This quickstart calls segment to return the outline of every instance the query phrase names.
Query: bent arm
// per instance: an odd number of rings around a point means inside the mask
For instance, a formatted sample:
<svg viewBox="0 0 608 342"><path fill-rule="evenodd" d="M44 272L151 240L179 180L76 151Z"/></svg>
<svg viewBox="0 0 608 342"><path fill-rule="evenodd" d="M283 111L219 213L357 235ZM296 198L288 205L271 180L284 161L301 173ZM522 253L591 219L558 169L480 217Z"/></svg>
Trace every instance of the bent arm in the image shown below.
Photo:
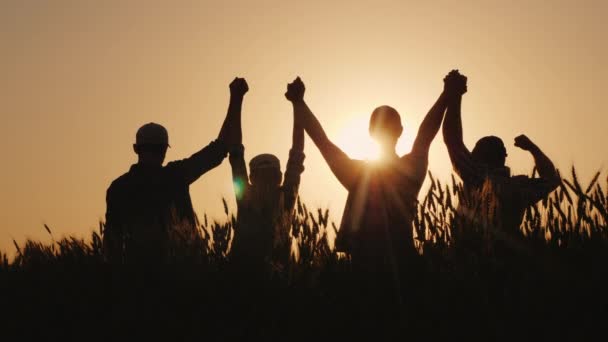
<svg viewBox="0 0 608 342"><path fill-rule="evenodd" d="M428 156L429 149L431 144L438 132L442 122L447 105L446 97L445 93L442 93L425 117L419 128L418 132L413 145L411 154L418 157L423 156Z"/></svg>
<svg viewBox="0 0 608 342"><path fill-rule="evenodd" d="M529 151L532 154L535 161L535 166L538 171L540 178L530 180L529 186L525 187L523 193L524 199L529 206L545 198L554 190L558 187L561 181L560 177L552 162L542 151L539 147L534 144L533 143Z"/></svg>
<svg viewBox="0 0 608 342"><path fill-rule="evenodd" d="M345 188L350 190L355 186L361 167L361 163L351 159L338 147L328 138L320 123L303 100L293 102L294 114L296 118L302 125L304 129L311 138L320 151L323 157L328 164L331 170Z"/></svg>
<svg viewBox="0 0 608 342"><path fill-rule="evenodd" d="M294 104L294 118L292 134L292 144L291 151L303 152L304 148L304 139L305 141L304 132L304 128L302 120L303 119L302 115L296 115L296 107Z"/></svg>
<svg viewBox="0 0 608 342"><path fill-rule="evenodd" d="M560 179L559 175L557 171L554 166L553 162L548 158L538 146L533 145L530 151L535 161L535 166L538 171L540 178L544 179L556 186L559 185Z"/></svg>
<svg viewBox="0 0 608 342"><path fill-rule="evenodd" d="M197 180L201 176L210 170L220 165L223 160L227 155L228 150L224 141L220 140L215 140L205 147L188 158L177 161L171 162L165 168L176 170L186 184L191 184Z"/></svg>
<svg viewBox="0 0 608 342"><path fill-rule="evenodd" d="M463 131L461 117L461 110L462 96L453 96L448 101L447 111L443 125L442 131L444 140L448 148L465 148L463 140Z"/></svg>
<svg viewBox="0 0 608 342"><path fill-rule="evenodd" d="M242 139L241 118L242 106L245 92L241 90L240 92L232 89L227 114L220 131L217 140L211 143L206 147L201 150L190 157L177 163L182 166L181 171L187 184L191 184L208 171L220 165L229 150L236 148L242 147ZM240 79L235 79L231 85L235 84Z"/></svg>

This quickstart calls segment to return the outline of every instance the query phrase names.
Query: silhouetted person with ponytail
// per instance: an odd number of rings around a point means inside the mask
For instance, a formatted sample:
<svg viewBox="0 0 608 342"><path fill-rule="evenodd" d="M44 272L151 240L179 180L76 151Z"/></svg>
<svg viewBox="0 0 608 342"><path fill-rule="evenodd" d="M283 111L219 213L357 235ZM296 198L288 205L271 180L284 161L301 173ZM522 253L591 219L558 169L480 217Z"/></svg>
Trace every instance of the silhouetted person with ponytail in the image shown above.
<svg viewBox="0 0 608 342"><path fill-rule="evenodd" d="M231 260L237 265L252 271L260 271L269 266L271 262L278 263L285 265L291 254L291 248L290 231L294 207L298 193L301 174L304 170L304 131L297 118L294 118L292 144L284 176L281 171L280 160L273 154L260 154L250 160L248 173L244 156L244 148L242 144L241 121L241 112L237 111L234 123L237 134L235 147L230 151L230 161L238 210L237 219L231 251ZM243 80L235 86L233 93L236 101L241 101L248 88L247 83Z"/></svg>
<svg viewBox="0 0 608 342"><path fill-rule="evenodd" d="M540 178L531 178L524 175L512 176L509 169L505 164L507 153L502 140L495 136L487 136L480 139L470 152L464 144L461 114L462 95L467 91L466 76L457 74L458 94L449 98L447 113L443 125L443 135L454 170L462 178L464 191L459 208L459 216L466 221L459 229L465 229L472 224L479 224L496 232L500 240L508 241L519 236L519 228L526 208L547 197L560 183L560 177L551 160L525 134L515 138L514 145L531 153ZM456 230L456 240L460 233Z"/></svg>

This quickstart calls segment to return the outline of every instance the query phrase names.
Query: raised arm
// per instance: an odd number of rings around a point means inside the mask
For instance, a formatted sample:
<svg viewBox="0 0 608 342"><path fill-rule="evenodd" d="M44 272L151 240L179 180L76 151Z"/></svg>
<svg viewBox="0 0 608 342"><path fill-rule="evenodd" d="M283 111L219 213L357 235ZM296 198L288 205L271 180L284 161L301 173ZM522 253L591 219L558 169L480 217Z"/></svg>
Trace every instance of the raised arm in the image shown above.
<svg viewBox="0 0 608 342"><path fill-rule="evenodd" d="M230 92L231 94L227 117L228 124L233 140L229 147L229 159L231 166L233 182L233 186L238 204L249 186L249 180L244 155L244 147L242 141L242 105L244 97L248 90L248 85L245 79L241 78L235 78L230 85Z"/></svg>
<svg viewBox="0 0 608 342"><path fill-rule="evenodd" d="M443 125L443 137L448 149L463 149L468 152L463 141L463 132L461 118L461 108L462 96L467 90L467 78L457 72L451 71L444 79L444 92L448 92L447 101L447 113Z"/></svg>
<svg viewBox="0 0 608 342"><path fill-rule="evenodd" d="M229 85L231 95L227 114L224 121L217 140L224 142L228 147L230 149L235 146L242 145L241 113L244 96L249 89L246 80L243 78L235 78Z"/></svg>
<svg viewBox="0 0 608 342"><path fill-rule="evenodd" d="M202 175L208 171L218 166L226 156L228 151L242 146L241 117L241 112L244 95L248 90L248 86L246 82L243 78L235 78L230 85L230 93L231 93L228 111L217 139L201 150L186 159L169 164L168 167L172 164L183 173L186 182L190 184L195 181Z"/></svg>
<svg viewBox="0 0 608 342"><path fill-rule="evenodd" d="M467 92L466 77L456 72L450 72L444 80L447 94L447 112L444 119L442 131L445 144L446 144L451 161L455 171L464 181L470 181L474 182L479 181L479 176L470 152L465 145L463 139L463 133L461 117L461 113L462 95Z"/></svg>
<svg viewBox="0 0 608 342"><path fill-rule="evenodd" d="M303 153L304 149L304 139L305 141L304 133L304 129L302 121L302 115L296 115L295 107L294 105L293 121L292 140L292 144L291 151L295 151L298 152Z"/></svg>
<svg viewBox="0 0 608 342"><path fill-rule="evenodd" d="M428 156L428 151L433 140L438 132L447 107L449 114L450 106L453 111L458 111L458 113L453 112L449 120L446 116L446 121L448 125L448 131L452 132L453 140L460 140L462 143L462 128L460 122L460 114L459 116L460 105L455 102L466 92L466 77L459 74L457 70L452 70L444 79L444 89L438 99L429 111L421 124L412 149L412 154L420 156ZM446 135L446 123L444 123L444 140Z"/></svg>
<svg viewBox="0 0 608 342"><path fill-rule="evenodd" d="M540 178L530 180L531 184L525 190L524 195L530 202L532 204L546 196L558 186L561 181L558 173L554 166L553 162L545 155L539 147L535 144L525 135L521 135L515 138L515 146L531 153L535 162L535 166L539 174Z"/></svg>
<svg viewBox="0 0 608 342"><path fill-rule="evenodd" d="M362 168L362 162L351 159L328 138L320 123L308 107L303 98L305 90L305 87L299 76L294 82L288 85L288 89L285 95L288 100L293 104L294 115L301 124L306 132L311 138L320 151L332 171L344 187L350 190L354 188Z"/></svg>
<svg viewBox="0 0 608 342"><path fill-rule="evenodd" d="M438 132L442 122L447 105L445 92L443 92L429 111L420 126L412 148L411 155L426 157L428 156L429 149L432 142Z"/></svg>
<svg viewBox="0 0 608 342"><path fill-rule="evenodd" d="M298 193L301 173L304 171L304 167L303 163L305 156L303 151L304 149L304 129L301 121L301 117L295 114L295 108L294 111L292 141L292 146L289 153L289 157L286 168L283 185L283 189L285 196L285 208L289 210L293 209Z"/></svg>

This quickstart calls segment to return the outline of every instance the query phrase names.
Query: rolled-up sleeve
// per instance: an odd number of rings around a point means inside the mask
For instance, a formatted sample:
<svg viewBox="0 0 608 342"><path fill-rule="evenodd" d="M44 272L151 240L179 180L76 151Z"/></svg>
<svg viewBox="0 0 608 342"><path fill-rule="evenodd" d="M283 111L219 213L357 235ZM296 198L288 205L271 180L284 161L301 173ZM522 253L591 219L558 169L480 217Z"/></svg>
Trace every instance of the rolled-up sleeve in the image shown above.
<svg viewBox="0 0 608 342"><path fill-rule="evenodd" d="M167 164L167 168L178 170L178 171L184 179L187 184L191 184L199 178L205 173L214 168L220 165L223 160L227 155L228 151L226 144L219 140L215 140L199 151L188 158L172 162Z"/></svg>

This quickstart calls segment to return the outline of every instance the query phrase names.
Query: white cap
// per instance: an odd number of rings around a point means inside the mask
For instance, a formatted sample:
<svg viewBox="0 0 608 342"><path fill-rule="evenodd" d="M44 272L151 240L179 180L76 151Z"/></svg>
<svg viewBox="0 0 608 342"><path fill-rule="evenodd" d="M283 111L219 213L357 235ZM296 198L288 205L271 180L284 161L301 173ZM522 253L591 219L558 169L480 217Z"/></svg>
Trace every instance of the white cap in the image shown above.
<svg viewBox="0 0 608 342"><path fill-rule="evenodd" d="M251 170L260 169L271 168L275 168L280 170L280 163L279 159L275 156L271 154L261 154L251 159L249 165Z"/></svg>

